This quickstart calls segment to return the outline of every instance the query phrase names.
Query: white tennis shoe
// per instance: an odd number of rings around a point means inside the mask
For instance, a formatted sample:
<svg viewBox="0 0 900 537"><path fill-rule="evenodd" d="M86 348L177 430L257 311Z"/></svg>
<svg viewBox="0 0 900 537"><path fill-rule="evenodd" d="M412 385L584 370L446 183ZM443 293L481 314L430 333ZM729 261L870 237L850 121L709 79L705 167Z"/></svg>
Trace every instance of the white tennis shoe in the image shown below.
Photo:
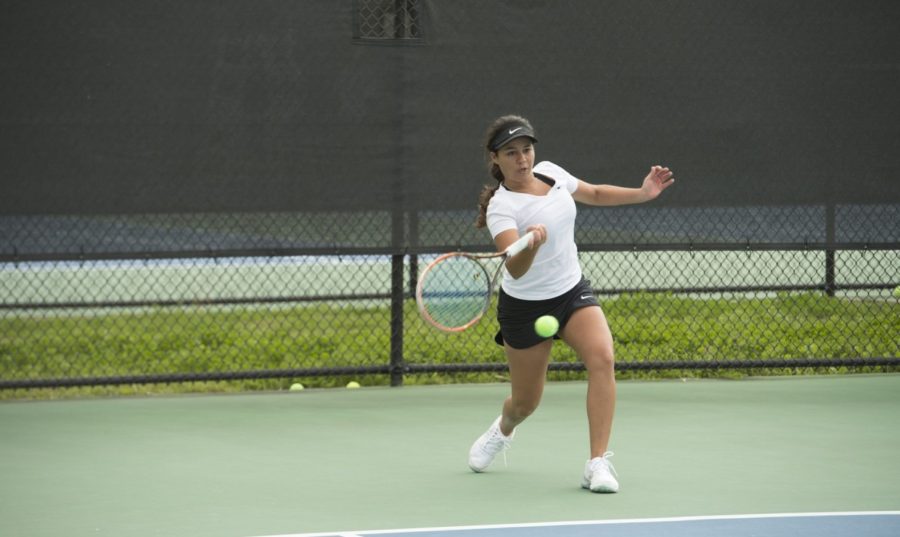
<svg viewBox="0 0 900 537"><path fill-rule="evenodd" d="M614 493L618 491L619 487L616 471L609 459L613 456L613 452L608 451L601 457L596 457L586 462L582 483L582 487L591 491L601 493Z"/></svg>
<svg viewBox="0 0 900 537"><path fill-rule="evenodd" d="M496 419L487 431L478 438L471 447L468 459L468 464L471 470L479 473L485 471L493 461L497 454L504 452L509 448L515 434L515 429L509 436L505 436L501 431L499 426L502 416Z"/></svg>

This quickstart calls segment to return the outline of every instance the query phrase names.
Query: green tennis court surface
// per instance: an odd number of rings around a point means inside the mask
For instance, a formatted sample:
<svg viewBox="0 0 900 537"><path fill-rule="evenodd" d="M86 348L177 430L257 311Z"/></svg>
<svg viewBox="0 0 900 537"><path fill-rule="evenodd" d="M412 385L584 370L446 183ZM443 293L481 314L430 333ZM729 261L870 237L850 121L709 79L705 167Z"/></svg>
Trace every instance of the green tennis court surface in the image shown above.
<svg viewBox="0 0 900 537"><path fill-rule="evenodd" d="M376 535L411 528L448 528L433 536L572 535L600 534L633 537L652 527L670 534L711 535L727 526L734 535L838 535L829 528L844 527L844 535L896 535L900 493L900 375L758 379L742 381L621 382L612 447L622 489L615 495L590 494L578 486L587 448L583 382L549 384L541 408L519 430L505 467L501 458L486 474L474 474L465 467L468 447L496 415L509 386L501 384L319 390L260 394L0 403L0 535L57 536L149 536ZM815 512L820 516L737 516Z"/></svg>

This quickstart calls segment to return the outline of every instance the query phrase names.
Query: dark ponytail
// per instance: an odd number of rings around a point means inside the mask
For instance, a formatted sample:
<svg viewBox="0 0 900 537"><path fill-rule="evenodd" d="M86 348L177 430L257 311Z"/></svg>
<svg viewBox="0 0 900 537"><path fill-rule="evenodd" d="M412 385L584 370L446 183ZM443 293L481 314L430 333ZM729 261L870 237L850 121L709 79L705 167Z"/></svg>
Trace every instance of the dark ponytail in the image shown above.
<svg viewBox="0 0 900 537"><path fill-rule="evenodd" d="M487 208L492 198L501 185L499 184L495 185L485 185L482 190L479 196L479 212L476 218L475 227L478 228L483 228L487 225L486 216Z"/></svg>

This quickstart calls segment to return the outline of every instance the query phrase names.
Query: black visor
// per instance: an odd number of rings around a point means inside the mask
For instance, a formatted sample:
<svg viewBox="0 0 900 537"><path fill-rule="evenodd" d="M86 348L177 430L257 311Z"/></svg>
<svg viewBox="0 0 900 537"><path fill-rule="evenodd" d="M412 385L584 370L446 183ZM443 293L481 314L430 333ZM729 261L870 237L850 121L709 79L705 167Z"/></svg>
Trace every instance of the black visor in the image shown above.
<svg viewBox="0 0 900 537"><path fill-rule="evenodd" d="M490 150L495 152L504 145L517 138L524 137L530 138L533 142L537 142L533 129L521 122L512 122L499 129L490 142Z"/></svg>

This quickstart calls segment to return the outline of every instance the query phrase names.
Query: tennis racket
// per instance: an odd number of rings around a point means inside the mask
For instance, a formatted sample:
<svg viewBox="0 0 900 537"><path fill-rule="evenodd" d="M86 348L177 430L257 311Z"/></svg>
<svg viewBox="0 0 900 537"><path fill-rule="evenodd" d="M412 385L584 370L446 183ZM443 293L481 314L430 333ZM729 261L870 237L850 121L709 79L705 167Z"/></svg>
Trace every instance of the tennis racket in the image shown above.
<svg viewBox="0 0 900 537"><path fill-rule="evenodd" d="M427 322L438 329L447 332L460 332L476 324L487 310L490 304L493 289L506 260L525 249L533 236L533 232L528 232L502 252L486 254L476 254L461 252L454 252L443 254L430 263L421 274L416 291L416 299L420 315ZM484 261L497 258L501 259L492 276Z"/></svg>

